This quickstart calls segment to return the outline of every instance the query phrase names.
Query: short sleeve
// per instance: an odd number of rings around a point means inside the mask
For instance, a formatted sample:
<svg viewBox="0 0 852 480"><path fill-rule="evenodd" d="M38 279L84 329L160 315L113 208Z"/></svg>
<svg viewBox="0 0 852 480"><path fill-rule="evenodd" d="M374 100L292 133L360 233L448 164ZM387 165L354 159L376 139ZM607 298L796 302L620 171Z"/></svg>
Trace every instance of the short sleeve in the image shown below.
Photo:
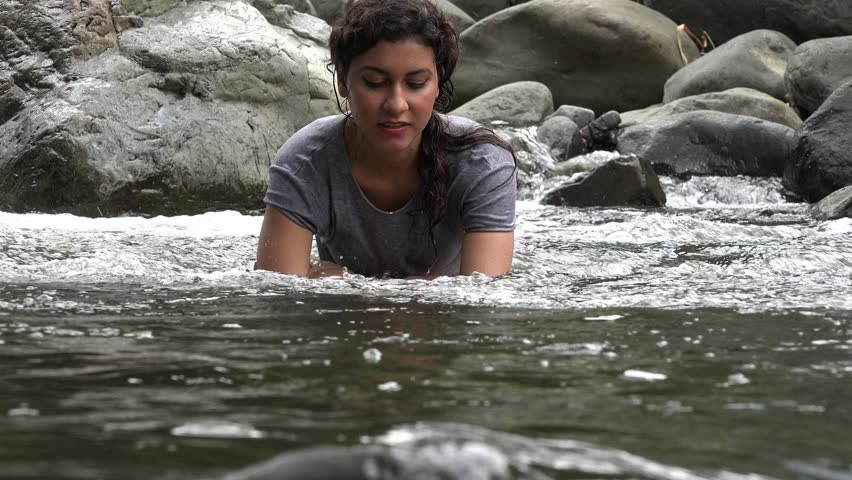
<svg viewBox="0 0 852 480"><path fill-rule="evenodd" d="M288 141L279 151L269 170L269 180L267 192L264 199L265 203L278 209L295 223L309 230L316 235L323 230L323 212L327 212L327 206L322 204L319 200L324 197L317 194L320 186L325 184L315 168L299 151L298 145L294 145Z"/></svg>
<svg viewBox="0 0 852 480"><path fill-rule="evenodd" d="M487 168L479 174L467 189L462 202L461 218L465 232L498 232L513 231L515 226L515 209L517 197L517 184L515 163L511 153L504 149L489 144L487 163Z"/></svg>

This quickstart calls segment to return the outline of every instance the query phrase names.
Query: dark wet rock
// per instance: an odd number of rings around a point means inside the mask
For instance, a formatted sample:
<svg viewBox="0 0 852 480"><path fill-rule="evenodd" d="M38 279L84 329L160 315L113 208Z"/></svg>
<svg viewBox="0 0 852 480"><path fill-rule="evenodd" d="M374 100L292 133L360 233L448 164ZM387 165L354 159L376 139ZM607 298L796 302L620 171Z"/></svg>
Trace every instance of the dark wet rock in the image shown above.
<svg viewBox="0 0 852 480"><path fill-rule="evenodd" d="M542 122L543 118L553 112L553 101L551 93L547 86L537 82L525 81L500 86L473 99L454 110L452 114L472 119L480 123L487 124L495 123L518 127L534 125Z"/></svg>
<svg viewBox="0 0 852 480"><path fill-rule="evenodd" d="M852 79L837 89L823 104L817 111L806 120L798 132L794 149L791 156L790 163L784 173L784 187L802 195L807 201L816 202L840 188L852 185L852 107Z"/></svg>
<svg viewBox="0 0 852 480"><path fill-rule="evenodd" d="M19 88L37 94L39 90L49 89L62 82L73 60L91 58L115 46L116 38L106 0L0 0L0 70L8 73Z"/></svg>
<svg viewBox="0 0 852 480"><path fill-rule="evenodd" d="M717 92L739 87L751 88L768 94L779 99L785 99L784 73L788 59L796 48L796 44L786 36L778 32L766 30L757 30L736 37L682 68L666 81L663 102L667 103L680 98L711 92Z"/></svg>
<svg viewBox="0 0 852 480"><path fill-rule="evenodd" d="M673 115L701 110L709 110L758 118L794 128L798 128L802 121L793 109L785 103L765 93L748 88L735 88L726 91L709 93L677 99L669 103L654 106L644 109L621 113L622 126L628 126L658 120Z"/></svg>
<svg viewBox="0 0 852 480"><path fill-rule="evenodd" d="M255 209L263 197L270 158L291 133L316 117L336 109L328 73L318 76L328 49L298 31L271 26L257 10L243 2L195 2L173 7L159 17L145 17L144 26L124 31L119 37L120 48L96 55L103 42L76 29L49 22L44 38L32 34L19 36L19 58L29 59L15 64L16 84L30 96L18 102L18 112L0 126L0 209L16 211L61 211L86 215L189 213L226 208ZM42 0L29 4L41 14L51 0ZM0 87L0 99L10 95Z"/></svg>
<svg viewBox="0 0 852 480"><path fill-rule="evenodd" d="M581 134L587 151L602 150L612 151L616 149L616 137L619 131L619 127L621 123L621 118L617 111L609 111L596 119L586 126L581 129Z"/></svg>
<svg viewBox="0 0 852 480"><path fill-rule="evenodd" d="M566 105L562 105L551 114L544 119L546 121L554 117L562 116L571 119L580 129L590 124L595 118L595 112L589 109L581 107Z"/></svg>
<svg viewBox="0 0 852 480"><path fill-rule="evenodd" d="M666 197L658 178L651 165L633 154L611 160L589 173L572 176L545 194L542 202L550 205L584 207L615 207L619 206L652 207L665 206Z"/></svg>
<svg viewBox="0 0 852 480"><path fill-rule="evenodd" d="M23 103L26 98L26 93L14 83L11 72L0 67L0 126L16 114L22 107Z"/></svg>
<svg viewBox="0 0 852 480"><path fill-rule="evenodd" d="M471 15L451 1L447 0L435 0L436 5L445 13L459 34L474 24L475 20Z"/></svg>
<svg viewBox="0 0 852 480"><path fill-rule="evenodd" d="M707 31L717 45L721 44L739 35L758 29L769 29L782 32L797 43L818 38L839 36L852 34L852 3L846 1L830 0L766 0L754 1L732 0L643 0L644 4L664 14L678 24L686 24L695 32Z"/></svg>
<svg viewBox="0 0 852 480"><path fill-rule="evenodd" d="M468 11L449 0L432 0L448 17L458 33L460 33L474 23L475 19L471 17ZM312 0L316 14L311 13L332 25L344 16L347 4L349 0ZM275 0L263 0L266 1L277 1Z"/></svg>
<svg viewBox="0 0 852 480"><path fill-rule="evenodd" d="M322 19L331 25L333 25L338 19L342 18L345 12L345 8L348 0L311 0L314 6L318 17Z"/></svg>
<svg viewBox="0 0 852 480"><path fill-rule="evenodd" d="M227 475L221 480L273 480L289 478L304 480L365 480L369 479L363 471L364 463L376 456L380 456L384 452L384 448L364 446L351 448L341 447L318 447L306 450L300 450L280 455L270 460Z"/></svg>
<svg viewBox="0 0 852 480"><path fill-rule="evenodd" d="M494 127L495 133L511 145L514 151L518 168L522 173L532 175L542 173L552 167L555 163L547 146L541 144L536 136L532 134L529 129L521 128Z"/></svg>
<svg viewBox="0 0 852 480"><path fill-rule="evenodd" d="M789 60L785 75L785 82L794 105L806 115L817 110L828 97L847 80L852 78L852 36L836 37L810 41L799 46Z"/></svg>
<svg viewBox="0 0 852 480"><path fill-rule="evenodd" d="M845 217L852 217L852 184L834 192L827 196L811 208L814 215L821 219L835 219Z"/></svg>
<svg viewBox="0 0 852 480"><path fill-rule="evenodd" d="M618 153L598 151L578 156L558 163L545 172L546 177L569 176L579 173L590 172L604 165L618 155Z"/></svg>
<svg viewBox="0 0 852 480"><path fill-rule="evenodd" d="M527 1L528 0L456 0L454 3L460 8L471 16L475 20L479 20L497 12Z"/></svg>
<svg viewBox="0 0 852 480"><path fill-rule="evenodd" d="M464 58L454 76L458 101L464 102L502 85L525 80L539 81L549 87L557 104L577 105L597 111L639 109L662 101L662 87L667 79L682 66L676 38L676 24L660 14L631 0L534 0L498 12L476 23L461 35ZM689 42L686 47L687 58L697 58L697 49Z"/></svg>
<svg viewBox="0 0 852 480"><path fill-rule="evenodd" d="M252 0L252 5L259 10L271 24L287 28L292 22L292 18L295 12L299 12L311 16L315 21L325 23L322 19L317 18L317 12L311 0L287 0L287 2L280 0ZM327 27L328 32L325 33L324 39L317 39L321 42L326 42L331 28Z"/></svg>
<svg viewBox="0 0 852 480"><path fill-rule="evenodd" d="M465 442L430 446L402 446L394 447L375 445L348 447L320 447L285 453L268 461L225 476L222 480L267 480L288 479L311 480L390 480L425 479L460 480L508 480L510 476L508 459L498 449L476 442Z"/></svg>
<svg viewBox="0 0 852 480"><path fill-rule="evenodd" d="M561 116L556 116L549 119L542 123L537 130L537 138L551 149L553 157L558 160L566 160L584 153L584 145L580 130L576 123L567 117Z"/></svg>
<svg viewBox="0 0 852 480"><path fill-rule="evenodd" d="M795 131L788 127L756 118L711 111L697 111L672 116L622 129L617 136L617 150L623 154L633 153L649 161L659 174L683 176L696 175L743 176L778 176L782 174L795 137Z"/></svg>

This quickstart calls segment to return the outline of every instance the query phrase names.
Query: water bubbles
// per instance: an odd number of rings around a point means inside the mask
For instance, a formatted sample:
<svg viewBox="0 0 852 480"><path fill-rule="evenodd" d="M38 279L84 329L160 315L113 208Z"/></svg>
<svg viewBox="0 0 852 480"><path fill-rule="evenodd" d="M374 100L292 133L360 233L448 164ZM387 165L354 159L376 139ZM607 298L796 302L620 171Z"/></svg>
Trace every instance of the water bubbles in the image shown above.
<svg viewBox="0 0 852 480"><path fill-rule="evenodd" d="M719 385L725 387L730 387L734 386L747 385L751 383L751 380L743 374L738 372L733 374L729 375L726 381Z"/></svg>
<svg viewBox="0 0 852 480"><path fill-rule="evenodd" d="M584 317L584 320L589 321L600 321L609 322L624 318L624 315L615 314L610 315L605 315L589 317Z"/></svg>
<svg viewBox="0 0 852 480"><path fill-rule="evenodd" d="M391 393L398 392L402 390L402 386L398 382L394 381L390 381L377 385L377 390L387 393Z"/></svg>
<svg viewBox="0 0 852 480"><path fill-rule="evenodd" d="M171 435L178 437L219 438L234 439L243 438L252 439L257 439L265 437L265 434L251 425L242 423L219 420L201 420L184 423L171 429Z"/></svg>
<svg viewBox="0 0 852 480"><path fill-rule="evenodd" d="M40 413L39 410L32 408L31 409L27 403L21 403L18 407L12 408L7 411L7 415L11 417L32 417L39 416Z"/></svg>
<svg viewBox="0 0 852 480"><path fill-rule="evenodd" d="M664 374L652 372L645 371L636 369L628 369L622 373L621 377L627 380L636 381L652 382L663 381L667 379L667 376Z"/></svg>
<svg viewBox="0 0 852 480"><path fill-rule="evenodd" d="M377 349L373 348L369 348L363 352L362 356L366 362L372 364L376 364L380 362L382 358L382 353Z"/></svg>

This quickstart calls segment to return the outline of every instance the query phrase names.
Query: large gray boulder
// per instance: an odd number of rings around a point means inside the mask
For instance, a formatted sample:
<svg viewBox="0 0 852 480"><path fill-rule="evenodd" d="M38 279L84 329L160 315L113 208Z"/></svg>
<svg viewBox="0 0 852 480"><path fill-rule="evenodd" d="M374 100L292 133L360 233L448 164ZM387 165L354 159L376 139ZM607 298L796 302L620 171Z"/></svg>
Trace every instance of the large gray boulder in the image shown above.
<svg viewBox="0 0 852 480"><path fill-rule="evenodd" d="M525 81L504 85L483 94L452 111L451 114L469 118L484 124L503 124L516 127L522 127L541 123L544 118L553 112L553 101L551 93L547 86L537 82Z"/></svg>
<svg viewBox="0 0 852 480"><path fill-rule="evenodd" d="M85 2L76 2L75 8L69 8L69 0L0 0L0 83L8 83L5 87L0 87L0 95L5 103L23 105L21 99L46 91L63 82L66 75L75 59L88 59L116 46L116 36L112 23L107 0L93 0Z"/></svg>
<svg viewBox="0 0 852 480"><path fill-rule="evenodd" d="M335 108L330 80L308 65L327 55L327 49L313 39L300 36L292 30L271 26L257 10L242 1L194 2L170 8L162 16L145 18L144 27L126 30L118 36L118 47L97 56L91 47L83 49L70 40L69 55L48 65L49 55L27 54L43 61L41 91L24 99L18 112L0 126L0 206L15 211L60 211L88 215L108 215L132 212L149 214L190 213L223 208L249 209L259 207L265 188L269 161L281 144L298 128ZM64 31L62 25L53 25L58 32Z"/></svg>
<svg viewBox="0 0 852 480"><path fill-rule="evenodd" d="M635 154L650 162L658 173L679 176L702 175L734 176L739 175L764 177L782 175L796 132L788 127L755 118L710 111L697 111L672 116L650 122L627 127L620 131L616 139L618 151L624 154Z"/></svg>
<svg viewBox="0 0 852 480"><path fill-rule="evenodd" d="M789 60L785 75L786 85L795 106L807 114L815 111L846 80L852 78L852 36L814 40L804 43L797 48Z"/></svg>
<svg viewBox="0 0 852 480"><path fill-rule="evenodd" d="M815 113L806 120L799 131L789 165L784 174L784 184L786 188L799 193L807 200L813 202L818 201L838 189L852 185L852 107L852 80L845 83L832 94Z"/></svg>
<svg viewBox="0 0 852 480"><path fill-rule="evenodd" d="M644 4L664 14L679 24L686 24L698 34L703 30L708 32L717 45L721 44L741 34L759 29L768 29L780 31L798 43L817 38L830 37L852 34L852 2L835 0L765 0L755 1L733 0L643 0Z"/></svg>
<svg viewBox="0 0 852 480"><path fill-rule="evenodd" d="M470 15L473 19L477 21L490 15L497 12L527 1L528 0L455 0L455 4Z"/></svg>
<svg viewBox="0 0 852 480"><path fill-rule="evenodd" d="M587 174L578 174L564 180L545 194L541 203L560 206L591 207L617 207L622 206L645 207L656 207L665 206L666 197L658 178L650 164L634 155L630 155L611 160Z"/></svg>
<svg viewBox="0 0 852 480"><path fill-rule="evenodd" d="M316 16L333 25L345 15L347 5L350 0L311 0L315 13L305 12ZM475 21L467 11L449 0L432 0L435 5L445 13L455 28L458 33L460 33L467 28L472 25ZM262 0L265 1L282 1L280 0Z"/></svg>
<svg viewBox="0 0 852 480"><path fill-rule="evenodd" d="M449 19L459 34L471 26L475 23L475 19L465 11L449 0L433 0L435 3Z"/></svg>
<svg viewBox="0 0 852 480"><path fill-rule="evenodd" d="M665 104L649 107L645 109L621 113L622 126L628 126L657 120L677 114L701 110L709 110L758 118L790 127L795 129L801 125L802 121L794 110L787 104L765 93L749 88L736 88L728 90L681 98Z"/></svg>
<svg viewBox="0 0 852 480"><path fill-rule="evenodd" d="M135 15L143 17L155 17L161 15L172 8L179 5L186 3L186 0L110 0L114 13L118 12L119 14L128 15Z"/></svg>
<svg viewBox="0 0 852 480"><path fill-rule="evenodd" d="M759 30L744 34L733 39L679 70L666 82L663 102L667 103L680 98L711 92L716 92L738 87L745 87L761 91L780 99L785 99L784 74L787 60L796 48L796 44L786 36L778 32L766 30Z"/></svg>
<svg viewBox="0 0 852 480"><path fill-rule="evenodd" d="M643 108L661 102L663 83L683 65L677 45L676 25L659 13L630 0L534 0L498 12L476 23L461 35L464 58L454 76L458 101L462 103L499 86L519 81L529 80L541 82L551 89L556 103L587 107L597 112ZM697 58L697 49L689 41L686 46L687 58Z"/></svg>

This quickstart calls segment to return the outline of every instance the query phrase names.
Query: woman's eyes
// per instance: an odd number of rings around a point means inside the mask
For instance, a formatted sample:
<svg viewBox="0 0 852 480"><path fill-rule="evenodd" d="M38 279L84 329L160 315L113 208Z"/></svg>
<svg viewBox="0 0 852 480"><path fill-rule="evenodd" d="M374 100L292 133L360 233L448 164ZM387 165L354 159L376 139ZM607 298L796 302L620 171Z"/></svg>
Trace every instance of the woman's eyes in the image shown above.
<svg viewBox="0 0 852 480"><path fill-rule="evenodd" d="M368 88L375 89L380 88L384 86L389 82L383 81L375 82L368 80L364 79L364 83ZM426 86L426 81L421 82L407 82L408 87L414 89L420 89Z"/></svg>

